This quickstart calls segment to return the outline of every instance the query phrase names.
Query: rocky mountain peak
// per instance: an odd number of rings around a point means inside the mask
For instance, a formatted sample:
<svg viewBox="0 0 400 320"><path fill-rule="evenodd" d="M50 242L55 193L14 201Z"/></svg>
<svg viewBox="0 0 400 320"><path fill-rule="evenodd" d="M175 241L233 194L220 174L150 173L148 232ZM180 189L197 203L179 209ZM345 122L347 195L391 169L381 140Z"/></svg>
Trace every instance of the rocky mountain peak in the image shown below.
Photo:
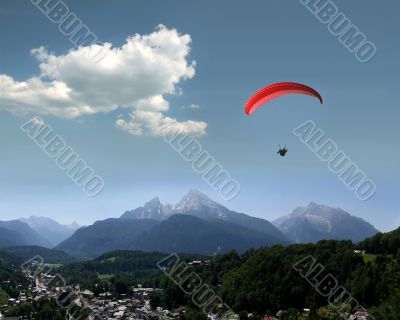
<svg viewBox="0 0 400 320"><path fill-rule="evenodd" d="M123 219L145 219L162 220L165 218L165 214L164 205L163 205L158 197L154 197L154 198L144 204L144 206L130 211L126 211L121 217Z"/></svg>
<svg viewBox="0 0 400 320"><path fill-rule="evenodd" d="M162 204L159 198L160 197L155 197L149 201L145 203L144 208L147 209L153 210L157 210L162 208Z"/></svg>
<svg viewBox="0 0 400 320"><path fill-rule="evenodd" d="M183 197L181 201L174 205L174 210L182 211L183 210L193 210L198 209L202 207L210 207L214 208L219 206L217 203L212 200L207 196L201 192L195 189L192 189L188 194Z"/></svg>
<svg viewBox="0 0 400 320"><path fill-rule="evenodd" d="M303 207L298 207L294 209L290 216L296 216L301 217L314 216L327 218L332 217L346 216L350 216L351 215L347 212L339 208L335 208L324 205L319 204L312 202L310 202L307 206Z"/></svg>

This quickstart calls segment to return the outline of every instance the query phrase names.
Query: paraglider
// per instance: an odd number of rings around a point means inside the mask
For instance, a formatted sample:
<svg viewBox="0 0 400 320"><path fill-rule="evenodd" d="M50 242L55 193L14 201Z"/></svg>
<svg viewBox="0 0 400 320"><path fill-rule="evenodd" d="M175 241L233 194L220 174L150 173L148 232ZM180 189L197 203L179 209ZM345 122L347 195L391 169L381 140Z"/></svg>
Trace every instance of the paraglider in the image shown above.
<svg viewBox="0 0 400 320"><path fill-rule="evenodd" d="M318 99L322 105L323 101L321 95L317 91L310 87L303 84L290 82L283 82L279 83L272 84L260 90L250 97L248 101L245 106L245 113L250 116L256 109L274 99L284 95L291 94L302 94L311 96ZM285 157L288 151L287 147L282 148L279 146L278 154L282 157Z"/></svg>
<svg viewBox="0 0 400 320"><path fill-rule="evenodd" d="M286 144L284 148L281 148L279 144L279 149L277 153L278 154L282 157L284 157L288 151L287 147L286 149Z"/></svg>
<svg viewBox="0 0 400 320"><path fill-rule="evenodd" d="M289 82L282 82L270 85L260 90L253 95L248 101L245 107L245 113L248 115L252 114L256 109L274 99L287 94L303 94L311 96L317 98L322 105L323 101L321 95L317 91L312 88L302 84Z"/></svg>

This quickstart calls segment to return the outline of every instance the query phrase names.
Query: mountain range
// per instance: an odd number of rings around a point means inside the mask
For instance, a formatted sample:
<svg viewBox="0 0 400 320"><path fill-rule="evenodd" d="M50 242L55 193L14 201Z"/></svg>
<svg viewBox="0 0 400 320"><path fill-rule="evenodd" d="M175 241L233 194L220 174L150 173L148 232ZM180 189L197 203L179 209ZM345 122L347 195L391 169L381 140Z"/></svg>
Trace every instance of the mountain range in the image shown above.
<svg viewBox="0 0 400 320"><path fill-rule="evenodd" d="M47 247L51 246L50 242L33 229L29 227L29 225L21 221L17 220L12 220L10 221L0 221L0 248L8 246L25 245L36 245L40 246Z"/></svg>
<svg viewBox="0 0 400 320"><path fill-rule="evenodd" d="M50 218L38 217L32 216L28 218L21 218L17 220L5 221L0 221L0 248L15 246L35 245L47 248L51 248L55 246L72 235L80 226L76 223L69 225L63 225Z"/></svg>
<svg viewBox="0 0 400 320"><path fill-rule="evenodd" d="M277 244L302 243L316 242L323 239L350 240L358 242L379 232L372 225L360 218L351 215L342 209L311 203L307 206L297 208L291 213L272 222L233 211L216 202L197 190L192 190L176 204L164 204L156 197L142 206L124 213L120 217L98 221L89 226L81 227L75 223L71 225L62 225L49 218L35 217L11 221L0 221L0 248L20 246L39 246L56 249L78 259L91 259L114 250L136 250L160 252L195 253L209 256L235 250L241 253L250 248L255 248ZM30 252L39 248L32 247L21 249L20 253Z"/></svg>
<svg viewBox="0 0 400 320"><path fill-rule="evenodd" d="M32 229L38 233L47 240L51 248L57 245L61 242L70 237L75 231L81 227L75 222L65 225L61 224L54 220L46 217L40 217L32 216L28 218L20 218L19 220L29 225L31 229Z"/></svg>
<svg viewBox="0 0 400 320"><path fill-rule="evenodd" d="M138 250L164 252L197 253L207 255L226 252L234 249L241 252L252 247L258 247L276 244L289 244L288 239L268 221L232 211L212 200L205 195L196 190L192 190L179 202L174 205L163 205L158 198L152 199L143 206L131 211L127 211L119 219L110 219L99 221L88 227L80 229L71 237L60 244L55 248L78 258L84 259L93 258L112 250Z"/></svg>
<svg viewBox="0 0 400 320"><path fill-rule="evenodd" d="M90 226L80 229L72 236L61 243L55 248L78 258L85 259L93 258L112 250L135 250L165 252L194 253L209 255L224 253L233 249L239 252L243 252L249 248L301 242L315 242L322 239L350 240L357 242L378 232L373 226L361 219L353 216L342 210L312 203L306 207L295 209L292 214L281 218L272 223L264 219L252 217L246 214L233 211L212 200L197 190L192 190L176 204L162 204L157 197L151 200L141 207L123 213L121 217L99 221Z"/></svg>

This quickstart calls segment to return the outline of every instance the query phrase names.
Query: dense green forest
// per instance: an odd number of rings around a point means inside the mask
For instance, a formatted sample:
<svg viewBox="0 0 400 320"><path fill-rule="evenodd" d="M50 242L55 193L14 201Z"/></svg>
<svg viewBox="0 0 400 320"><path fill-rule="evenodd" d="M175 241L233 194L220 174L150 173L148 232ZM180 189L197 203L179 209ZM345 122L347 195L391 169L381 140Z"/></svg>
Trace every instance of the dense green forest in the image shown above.
<svg viewBox="0 0 400 320"><path fill-rule="evenodd" d="M399 230L391 233L377 236L367 240L359 245L355 245L349 241L322 241L314 244L291 245L286 247L278 246L256 250L251 250L242 255L232 252L226 255L214 258L209 265L204 265L196 268L196 272L209 284L213 286L216 291L233 310L242 315L250 313L263 315L268 314L275 314L280 310L292 310L294 315L305 308L309 308L316 319L333 319L329 315L328 300L320 295L293 267L295 263L310 255L325 267L324 274L330 273L337 279L339 284L348 290L354 298L374 316L376 320L400 320L400 262L399 245L396 249ZM169 309L184 304L195 308L189 297L184 296L181 290L165 277L160 283L164 291L160 296L152 298ZM383 239L389 245L382 248L382 243L376 239ZM365 253L354 250L363 248L365 244Z"/></svg>
<svg viewBox="0 0 400 320"><path fill-rule="evenodd" d="M399 255L400 251L400 228L399 228L391 232L385 233L379 233L372 237L367 239L360 243L360 247L364 249L368 252L376 254L388 254Z"/></svg>
<svg viewBox="0 0 400 320"><path fill-rule="evenodd" d="M21 263L21 260L14 256L4 252L0 252L0 306L5 304L9 298L17 298L19 294L18 285L25 285L27 282L25 277L19 272L18 268Z"/></svg>
<svg viewBox="0 0 400 320"><path fill-rule="evenodd" d="M276 246L252 250L239 254L233 251L223 255L212 257L207 257L196 255L180 255L181 261L189 262L197 259L204 263L190 265L190 272L194 272L222 298L225 303L243 319L248 319L249 312L256 318L265 315L274 315L281 309L282 319L303 319L302 312L304 308L310 309L309 319L338 319L338 313L329 305L328 298L321 295L294 267L306 257L311 257L324 268L322 275L330 274L377 320L400 320L400 245L399 241L400 229L389 233L377 235L358 244L347 241L324 240L314 244L298 244L286 246ZM161 306L170 310L183 306L187 306L186 320L206 319L189 297L157 267L157 263L164 258L167 254L132 251L116 251L105 254L94 260L67 264L57 269L70 284L80 284L81 288L90 289L96 294L106 290L116 295L130 292L131 286L139 284L150 287L158 287L164 289L151 296L151 303L153 307ZM0 299L16 296L16 285L25 281L21 274L16 271L19 259L5 253L0 253ZM49 314L56 319L62 316L48 300L41 305L23 305L11 311L12 315L26 314L26 308L35 313L39 319L45 319Z"/></svg>

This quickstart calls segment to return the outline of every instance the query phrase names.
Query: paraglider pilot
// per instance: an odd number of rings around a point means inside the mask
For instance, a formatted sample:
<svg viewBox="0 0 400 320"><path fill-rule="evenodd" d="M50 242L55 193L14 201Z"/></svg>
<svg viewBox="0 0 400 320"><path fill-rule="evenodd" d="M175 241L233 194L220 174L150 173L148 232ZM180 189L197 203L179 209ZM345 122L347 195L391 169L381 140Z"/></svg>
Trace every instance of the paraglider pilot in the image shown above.
<svg viewBox="0 0 400 320"><path fill-rule="evenodd" d="M284 148L281 148L279 144L279 148L280 148L277 153L278 154L283 157L285 156L288 150L286 147L286 144Z"/></svg>

